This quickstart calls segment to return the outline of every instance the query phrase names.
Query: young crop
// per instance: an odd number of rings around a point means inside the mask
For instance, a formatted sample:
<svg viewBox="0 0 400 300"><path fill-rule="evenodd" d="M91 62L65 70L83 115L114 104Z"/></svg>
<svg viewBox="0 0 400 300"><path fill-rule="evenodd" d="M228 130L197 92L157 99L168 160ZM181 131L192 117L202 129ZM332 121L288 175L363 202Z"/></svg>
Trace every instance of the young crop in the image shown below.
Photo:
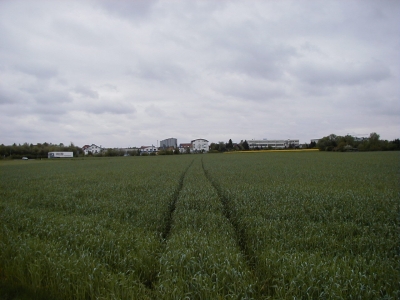
<svg viewBox="0 0 400 300"><path fill-rule="evenodd" d="M399 239L399 160L396 153L337 153L277 152L264 154L208 155L103 158L62 161L58 160L0 162L0 298L15 294L22 289L33 299L230 299L396 299L400 298Z"/></svg>
<svg viewBox="0 0 400 300"><path fill-rule="evenodd" d="M145 158L92 160L72 161L46 161L24 165L5 165L2 171L0 212L2 223L0 229L0 264L1 278L5 278L9 285L28 286L35 294L44 291L56 299L114 298L118 299L137 298L144 298L151 294L149 287L156 278L159 267L159 258L162 247L161 235L165 229L169 204L179 188L179 177L190 162L173 158L166 161L157 157L150 161Z"/></svg>
<svg viewBox="0 0 400 300"><path fill-rule="evenodd" d="M324 153L278 153L261 156L241 156L235 159L235 163L229 163L231 157L223 156L218 160L208 155L204 161L204 166L214 184L227 201L231 216L241 235L244 245L255 264L254 270L261 285L259 297L285 298L353 298L374 299L379 298L396 299L399 294L398 237L399 190L397 172L400 163L396 158L385 153L342 155L331 155Z"/></svg>
<svg viewBox="0 0 400 300"><path fill-rule="evenodd" d="M160 261L161 266L159 279L156 289L159 298L170 299L181 299L186 297L192 299L238 298L238 297L251 298L254 291L251 273L235 239L234 230L223 212L223 205L216 191L211 185L205 176L200 160L197 157L193 164L188 170L184 178L182 188L178 196L172 222L171 232L166 242L166 246Z"/></svg>

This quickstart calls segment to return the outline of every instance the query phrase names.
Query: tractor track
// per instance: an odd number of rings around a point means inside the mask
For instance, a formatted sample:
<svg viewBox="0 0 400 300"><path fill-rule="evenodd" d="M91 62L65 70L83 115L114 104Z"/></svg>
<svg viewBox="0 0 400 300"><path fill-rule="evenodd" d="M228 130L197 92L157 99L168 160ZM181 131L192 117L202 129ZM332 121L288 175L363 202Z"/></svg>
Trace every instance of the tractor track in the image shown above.
<svg viewBox="0 0 400 300"><path fill-rule="evenodd" d="M221 202L223 206L223 213L230 223L234 229L235 233L235 239L238 246L250 270L254 271L256 262L254 258L250 253L246 243L247 238L246 237L246 233L244 229L240 225L237 219L232 213L233 209L232 205L228 198L224 195L221 188L212 178L204 167L203 157L201 160L202 168L207 179L215 189Z"/></svg>
<svg viewBox="0 0 400 300"><path fill-rule="evenodd" d="M194 161L194 158L189 165L181 175L180 177L178 186L173 195L169 204L167 213L166 213L164 230L161 233L161 241L160 241L164 248L169 238L173 221L173 215L176 208L176 203L178 199L183 186L184 179L189 169L192 165ZM151 291L154 291L155 285L158 280L158 272L155 271L151 279L142 280L142 284Z"/></svg>
<svg viewBox="0 0 400 300"><path fill-rule="evenodd" d="M167 214L165 222L165 226L163 231L161 235L162 237L162 241L165 243L168 239L170 234L173 221L173 215L176 208L176 203L179 197L181 191L182 191L184 179L187 173L187 172L192 165L194 161L194 158L192 161L182 174L180 178L178 187L173 195L173 196L169 205Z"/></svg>

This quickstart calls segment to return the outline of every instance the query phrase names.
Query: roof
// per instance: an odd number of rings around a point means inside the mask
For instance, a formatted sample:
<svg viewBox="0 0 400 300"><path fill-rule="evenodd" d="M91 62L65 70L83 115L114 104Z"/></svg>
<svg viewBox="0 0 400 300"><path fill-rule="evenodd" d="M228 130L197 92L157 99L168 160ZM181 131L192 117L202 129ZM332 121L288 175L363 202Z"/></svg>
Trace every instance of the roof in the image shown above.
<svg viewBox="0 0 400 300"><path fill-rule="evenodd" d="M191 147L192 144L190 143L182 143L178 146L181 147Z"/></svg>
<svg viewBox="0 0 400 300"><path fill-rule="evenodd" d="M89 145L85 145L81 148L84 150L91 147L95 147L100 148L100 147L94 144L90 145L89 147Z"/></svg>
<svg viewBox="0 0 400 300"><path fill-rule="evenodd" d="M207 142L210 142L208 140L201 138L197 139L195 139L191 141L192 143L197 140L203 140Z"/></svg>

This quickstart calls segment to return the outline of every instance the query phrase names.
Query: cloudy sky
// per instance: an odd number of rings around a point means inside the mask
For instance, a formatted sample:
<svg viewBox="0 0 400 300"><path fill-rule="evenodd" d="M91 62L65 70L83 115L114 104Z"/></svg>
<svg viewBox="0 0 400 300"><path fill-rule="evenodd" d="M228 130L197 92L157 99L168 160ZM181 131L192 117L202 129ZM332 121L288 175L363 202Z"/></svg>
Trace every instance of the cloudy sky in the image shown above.
<svg viewBox="0 0 400 300"><path fill-rule="evenodd" d="M0 144L45 142L83 145L92 143L106 147L128 147L154 144L163 139L175 136L180 144L196 138L205 138L212 142L251 139L299 139L304 142L334 133L338 135L367 135L375 131L384 139L400 138L400 20L400 0L371 1L106 1L13 1L1 0L0 5L0 113L1 123Z"/></svg>

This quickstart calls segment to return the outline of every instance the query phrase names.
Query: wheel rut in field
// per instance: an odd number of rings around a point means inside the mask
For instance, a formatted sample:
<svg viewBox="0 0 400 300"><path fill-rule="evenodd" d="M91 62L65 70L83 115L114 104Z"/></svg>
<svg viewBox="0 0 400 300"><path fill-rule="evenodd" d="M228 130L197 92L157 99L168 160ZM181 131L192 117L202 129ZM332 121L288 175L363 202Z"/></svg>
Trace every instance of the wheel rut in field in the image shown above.
<svg viewBox="0 0 400 300"><path fill-rule="evenodd" d="M167 241L170 235L172 225L173 221L173 215L176 208L176 203L178 199L183 186L184 179L189 169L193 164L194 160L191 161L191 162L181 175L180 177L178 186L173 195L169 204L165 219L165 225L163 230L161 233L161 239L160 243L165 247ZM158 280L158 272L155 270L152 277L142 281L145 287L150 290L154 290L155 285Z"/></svg>
<svg viewBox="0 0 400 300"><path fill-rule="evenodd" d="M163 232L162 233L162 239L164 243L168 238L170 234L173 218L173 214L176 208L176 202L183 187L183 185L184 179L187 173L187 172L192 165L194 161L194 158L192 161L182 174L180 178L178 187L173 195L173 196L169 205L165 223L165 227Z"/></svg>
<svg viewBox="0 0 400 300"><path fill-rule="evenodd" d="M254 271L255 262L252 255L250 255L249 251L246 245L246 234L244 229L240 225L237 220L234 216L232 212L233 208L228 199L222 192L221 188L209 174L207 170L204 167L203 157L201 160L202 168L207 179L215 189L221 202L223 206L223 211L224 215L228 220L234 229L235 233L235 238L236 242L250 269Z"/></svg>

